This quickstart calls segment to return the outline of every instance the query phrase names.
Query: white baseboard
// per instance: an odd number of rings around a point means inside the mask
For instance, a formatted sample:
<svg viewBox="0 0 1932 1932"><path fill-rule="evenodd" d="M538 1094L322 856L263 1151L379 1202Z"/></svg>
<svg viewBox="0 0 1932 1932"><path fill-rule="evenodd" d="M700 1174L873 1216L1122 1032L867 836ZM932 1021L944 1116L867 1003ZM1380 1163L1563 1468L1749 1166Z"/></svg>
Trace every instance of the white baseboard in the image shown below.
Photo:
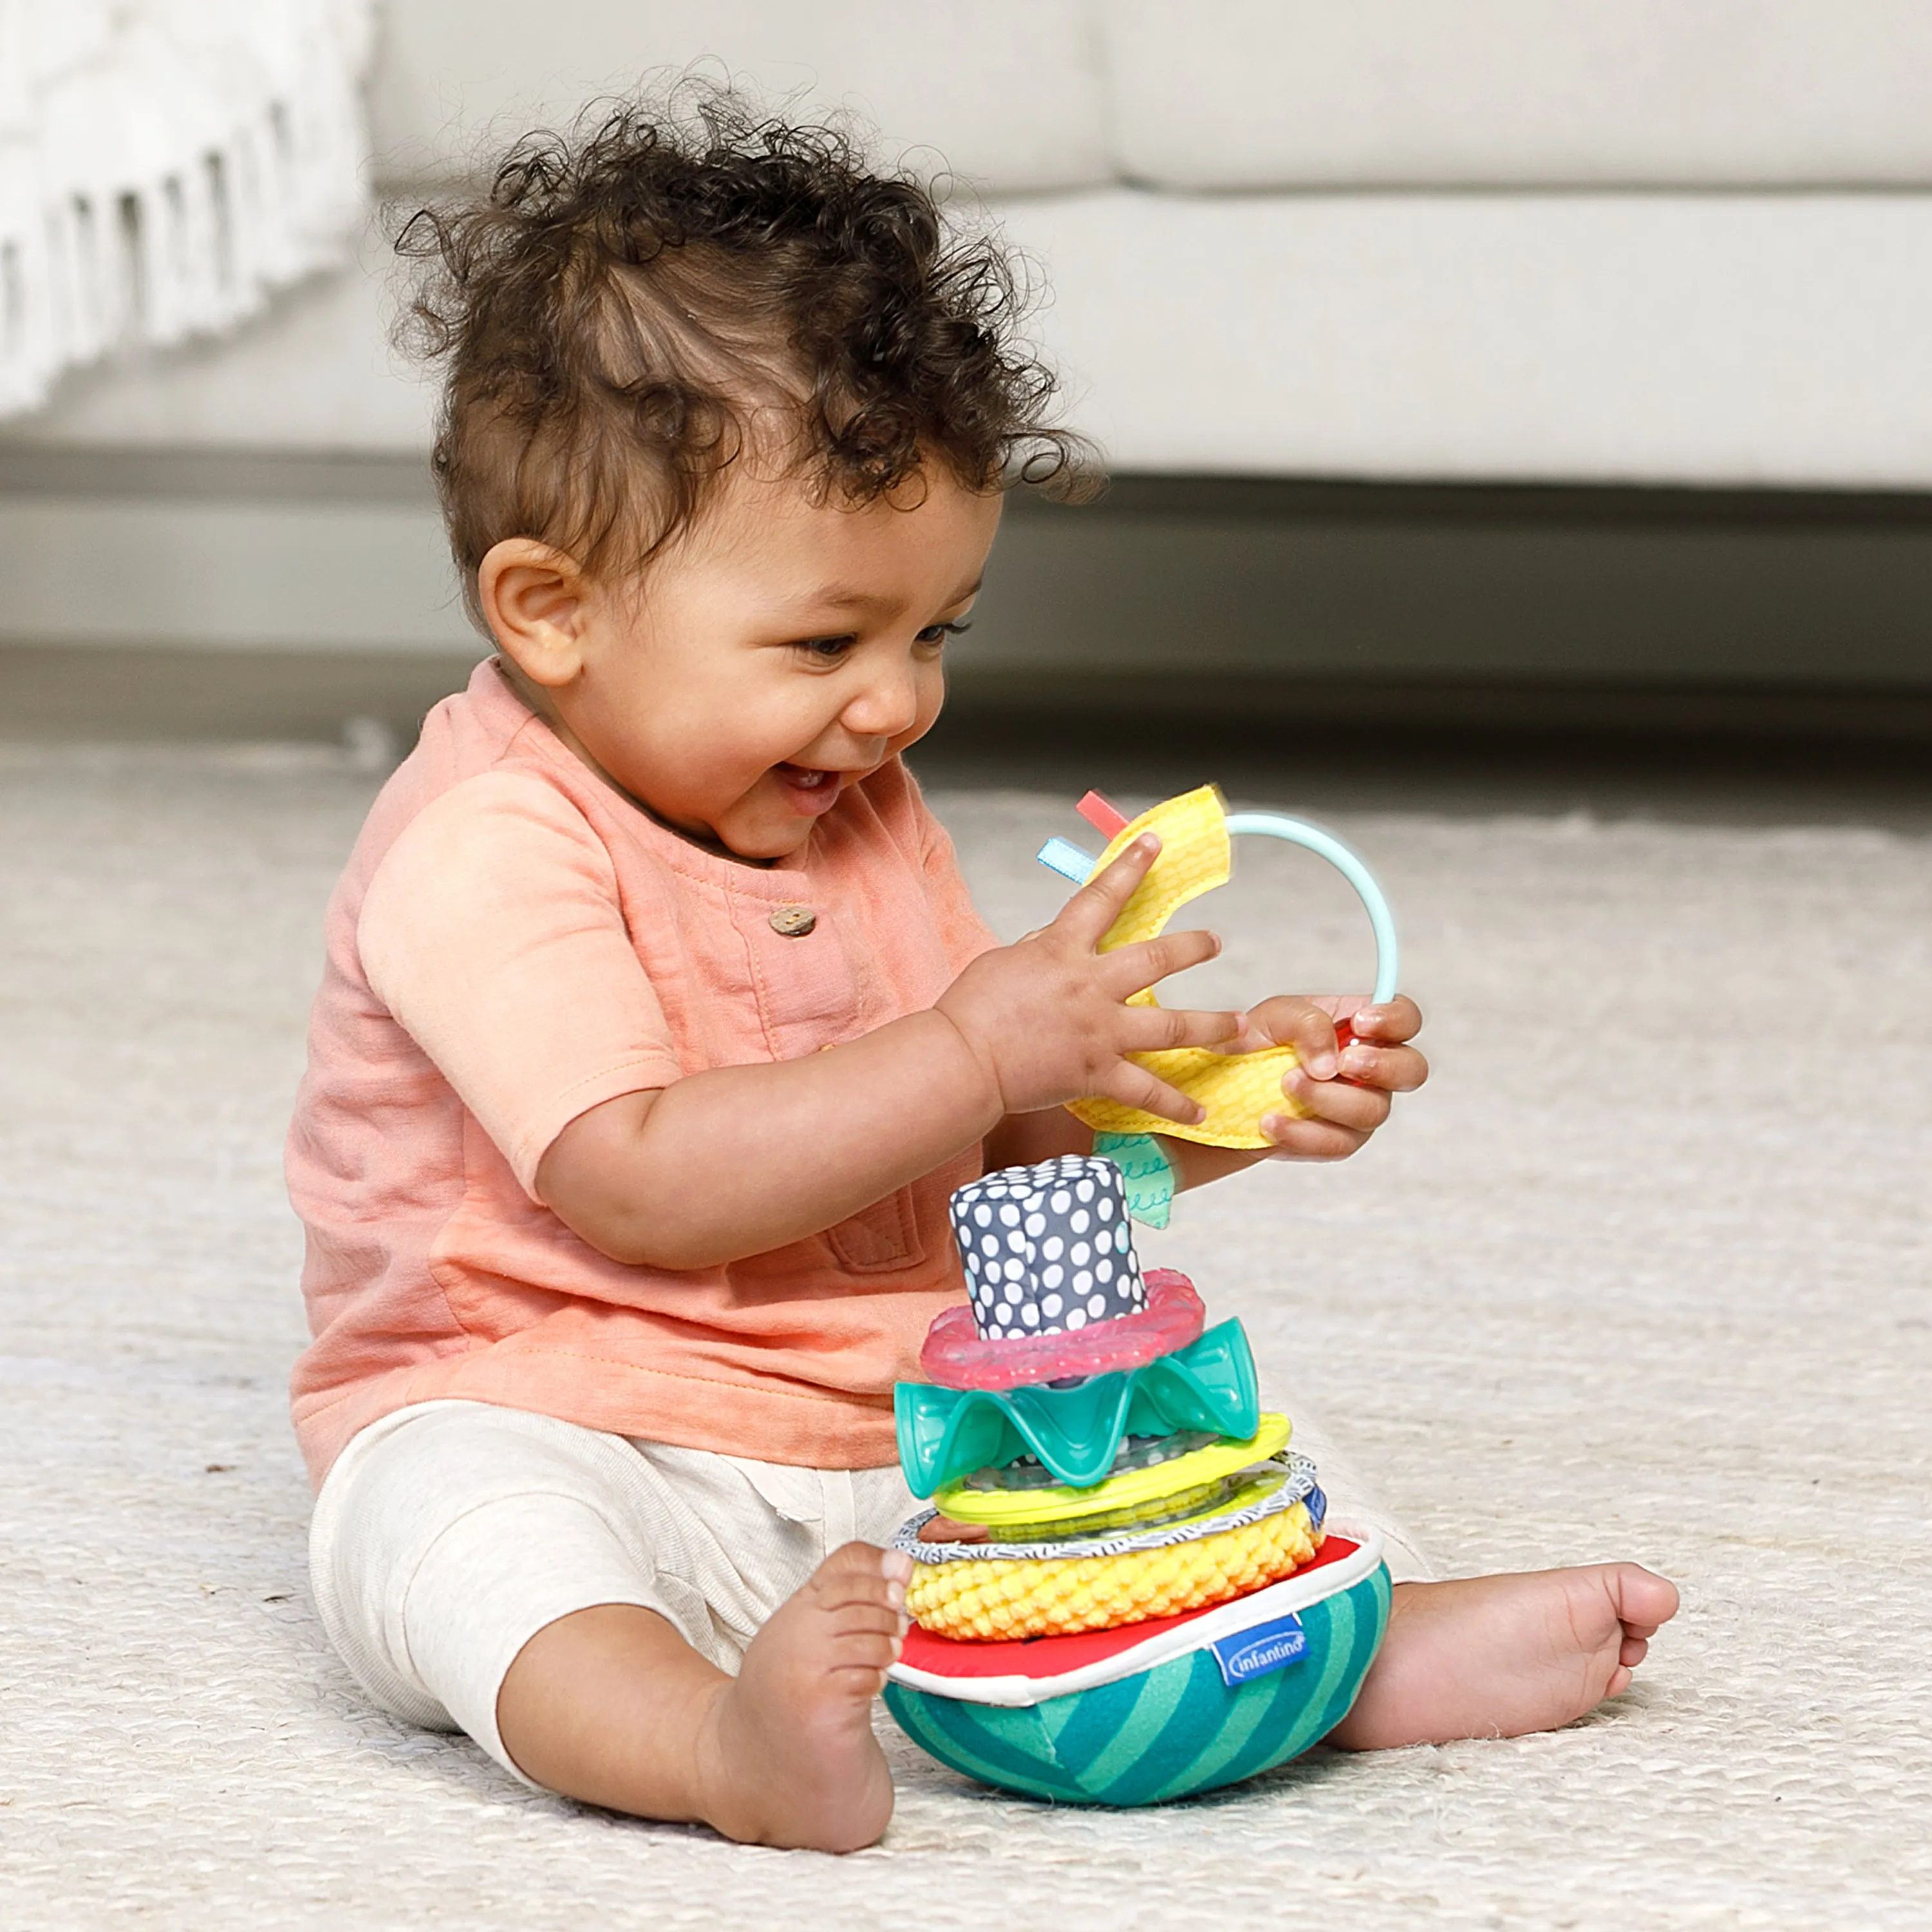
<svg viewBox="0 0 1932 1932"><path fill-rule="evenodd" d="M1017 497L1010 505L973 631L956 656L957 676L1188 672L1249 677L1883 690L1932 688L1932 496L1485 488L1126 478L1097 505L1067 509ZM473 656L481 646L464 616L422 460L152 452L0 453L0 646Z"/></svg>

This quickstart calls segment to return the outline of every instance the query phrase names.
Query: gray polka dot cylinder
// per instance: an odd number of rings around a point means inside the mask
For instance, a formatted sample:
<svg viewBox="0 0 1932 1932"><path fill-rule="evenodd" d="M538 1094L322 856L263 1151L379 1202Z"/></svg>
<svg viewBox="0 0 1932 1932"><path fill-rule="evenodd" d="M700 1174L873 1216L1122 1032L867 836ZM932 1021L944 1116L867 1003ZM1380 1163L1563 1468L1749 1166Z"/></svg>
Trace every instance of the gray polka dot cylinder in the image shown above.
<svg viewBox="0 0 1932 1932"><path fill-rule="evenodd" d="M1138 1312L1146 1306L1145 1290L1134 1248L1121 1176L1114 1162L1096 1156L1067 1155L1033 1166L1002 1169L956 1190L950 1200L952 1224L967 1279L976 1327L982 1339L1000 1340L1077 1330L1091 1324Z"/></svg>

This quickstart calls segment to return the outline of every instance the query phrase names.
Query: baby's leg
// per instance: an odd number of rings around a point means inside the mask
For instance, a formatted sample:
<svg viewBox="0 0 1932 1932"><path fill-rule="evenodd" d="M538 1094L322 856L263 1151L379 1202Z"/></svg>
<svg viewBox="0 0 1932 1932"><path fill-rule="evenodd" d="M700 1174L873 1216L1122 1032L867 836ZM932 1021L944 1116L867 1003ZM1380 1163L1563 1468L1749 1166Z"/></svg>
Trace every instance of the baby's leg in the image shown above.
<svg viewBox="0 0 1932 1932"><path fill-rule="evenodd" d="M726 1460L639 1447L554 1418L469 1402L447 1400L400 1412L365 1430L344 1451L318 1498L310 1547L316 1602L332 1643L379 1706L419 1724L461 1730L524 1781L644 1816L708 1821L732 1836L839 1850L872 1842L890 1816L892 1789L870 1726L871 1702L899 1644L908 1559L849 1539L863 1528L853 1507L822 1510L808 1523L776 1514ZM852 1488L854 1479L790 1472L814 1496Z"/></svg>
<svg viewBox="0 0 1932 1932"><path fill-rule="evenodd" d="M586 1609L553 1623L531 1638L512 1664L496 1702L496 1725L507 1754L533 1781L588 1802L652 1818L703 1821L738 1840L841 1852L873 1844L889 1821L894 1798L890 1772L871 1726L871 1705L899 1649L909 1558L856 1542L837 1550L754 1638L735 1679L700 1658L664 1618L642 1606L615 1604Z"/></svg>
<svg viewBox="0 0 1932 1932"><path fill-rule="evenodd" d="M1509 1736L1564 1726L1625 1689L1657 1629L1676 1614L1679 1597L1670 1582L1635 1564L1624 1563L1396 1586L1388 1633L1353 1709L1328 1740L1346 1748L1370 1749L1469 1738Z"/></svg>
<svg viewBox="0 0 1932 1932"><path fill-rule="evenodd" d="M1389 1631L1354 1706L1328 1741L1347 1748L1365 1749L1522 1733L1565 1725L1627 1688L1656 1630L1676 1613L1678 1593L1669 1581L1630 1562L1439 1582L1403 1527L1378 1502L1316 1422L1296 1406L1294 1445L1316 1460L1336 1522L1371 1526L1382 1532L1394 1586Z"/></svg>

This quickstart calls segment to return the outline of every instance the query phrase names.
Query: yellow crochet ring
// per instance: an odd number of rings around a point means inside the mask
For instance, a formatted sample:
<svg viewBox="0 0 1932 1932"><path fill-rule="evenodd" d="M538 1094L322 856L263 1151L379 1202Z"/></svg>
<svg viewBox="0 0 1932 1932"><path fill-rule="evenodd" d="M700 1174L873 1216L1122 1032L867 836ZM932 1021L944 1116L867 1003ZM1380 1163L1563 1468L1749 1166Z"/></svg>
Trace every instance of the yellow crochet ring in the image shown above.
<svg viewBox="0 0 1932 1932"><path fill-rule="evenodd" d="M1314 1558L1324 1538L1302 1502L1257 1522L1190 1542L1114 1556L1066 1558L964 1560L919 1567L907 1588L906 1608L922 1628L946 1638L982 1641L1019 1639L1113 1628L1227 1602L1284 1578Z"/></svg>
<svg viewBox="0 0 1932 1932"><path fill-rule="evenodd" d="M1231 821L1219 790L1210 784L1167 800L1131 820L1112 838L1088 875L1090 880L1117 859L1134 839L1151 830L1162 838L1161 852L1099 945L1102 952L1156 937L1181 905L1228 881L1231 875L1231 832L1267 832L1315 850L1343 871L1360 896L1376 929L1379 957L1375 1000L1392 998L1396 984L1394 928L1382 895L1358 857L1320 830L1270 814L1240 814ZM1271 1144L1259 1124L1268 1112L1297 1111L1281 1085L1283 1077L1298 1061L1293 1047L1280 1046L1233 1056L1196 1048L1159 1050L1130 1056L1204 1108L1204 1120L1186 1126L1111 1100L1090 1097L1071 1104L1068 1111L1096 1132L1132 1136L1155 1133L1230 1149L1260 1149ZM1159 1003L1150 988L1132 995L1128 1004L1154 1006Z"/></svg>
<svg viewBox="0 0 1932 1932"><path fill-rule="evenodd" d="M980 1489L969 1486L970 1478L941 1486L933 1496L932 1504L940 1514L955 1521L998 1528L1008 1525L1061 1526L1071 1534L1074 1524L1175 1498L1277 1454L1288 1443L1292 1426L1283 1414L1263 1414L1256 1436L1243 1442L1227 1438L1166 1462L1123 1472L1085 1490L1057 1484L1027 1489Z"/></svg>

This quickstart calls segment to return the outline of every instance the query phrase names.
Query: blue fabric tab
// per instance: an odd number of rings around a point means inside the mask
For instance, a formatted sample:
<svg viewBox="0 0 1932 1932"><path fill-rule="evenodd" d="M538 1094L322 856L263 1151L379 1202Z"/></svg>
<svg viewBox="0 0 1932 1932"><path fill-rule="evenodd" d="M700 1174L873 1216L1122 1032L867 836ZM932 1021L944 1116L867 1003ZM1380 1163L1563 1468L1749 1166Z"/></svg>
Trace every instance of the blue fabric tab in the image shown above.
<svg viewBox="0 0 1932 1932"><path fill-rule="evenodd" d="M1302 1660L1307 1654L1308 1642L1300 1616L1292 1612L1265 1624L1254 1626L1210 1645L1226 1686L1232 1688Z"/></svg>
<svg viewBox="0 0 1932 1932"><path fill-rule="evenodd" d="M1094 856L1066 839L1057 836L1049 839L1037 854L1037 861L1078 886L1085 884L1096 862Z"/></svg>

